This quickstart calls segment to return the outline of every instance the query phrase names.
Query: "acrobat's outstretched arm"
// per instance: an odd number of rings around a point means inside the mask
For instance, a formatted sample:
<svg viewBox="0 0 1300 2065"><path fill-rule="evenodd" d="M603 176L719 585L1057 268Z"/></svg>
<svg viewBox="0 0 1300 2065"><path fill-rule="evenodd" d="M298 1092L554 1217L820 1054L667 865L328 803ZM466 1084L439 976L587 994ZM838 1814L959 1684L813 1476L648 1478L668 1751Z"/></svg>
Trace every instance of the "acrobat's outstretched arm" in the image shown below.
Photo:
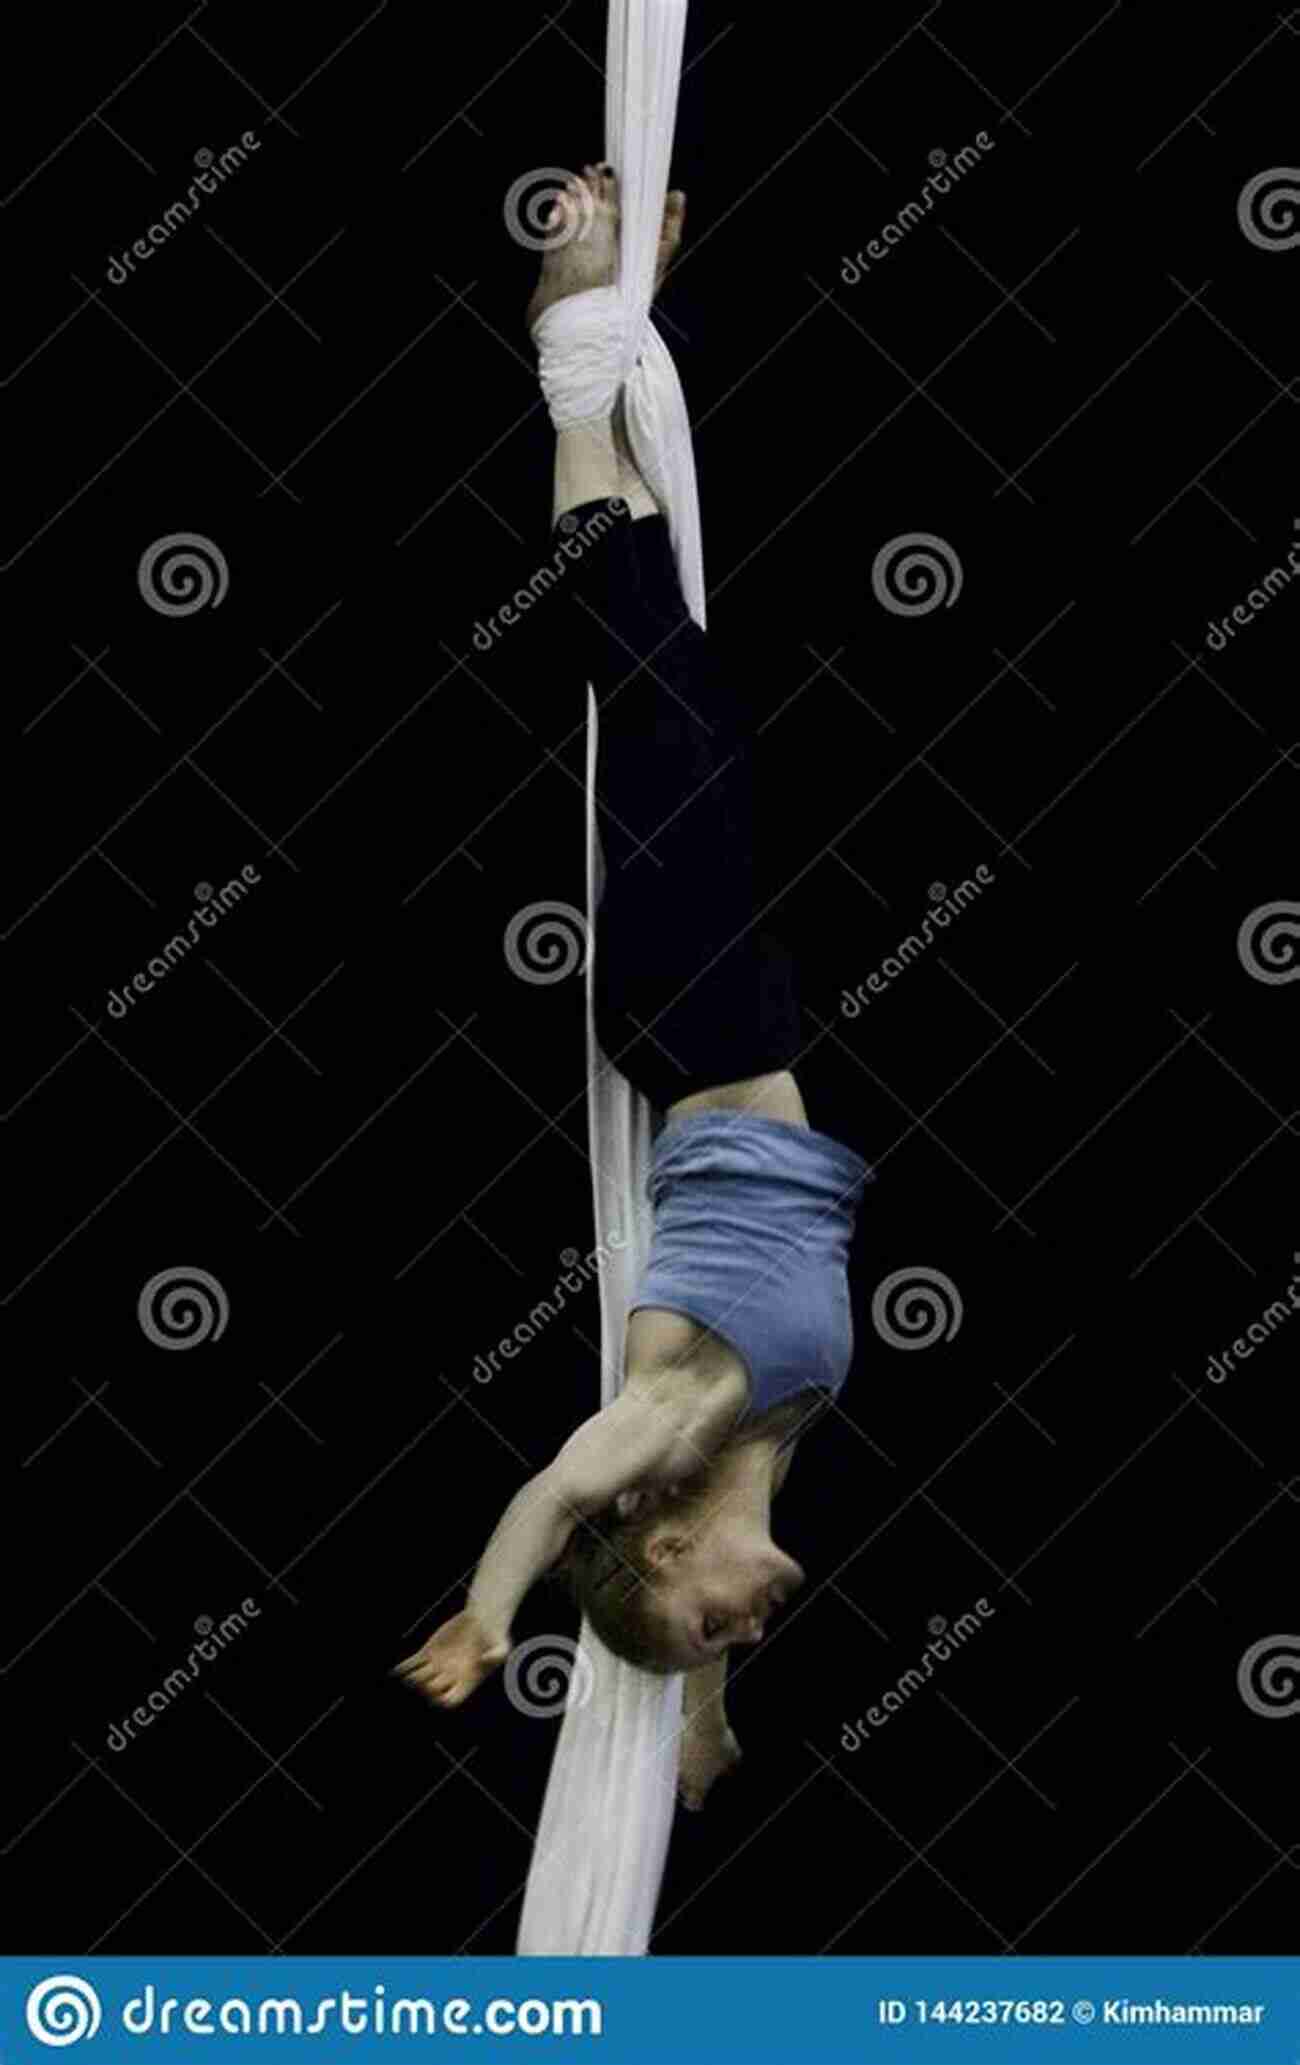
<svg viewBox="0 0 1300 2065"><path fill-rule="evenodd" d="M691 1413L674 1402L659 1403L641 1394L625 1393L577 1428L548 1467L529 1480L508 1504L480 1560L464 1610L441 1625L422 1647L396 1667L400 1676L442 1706L459 1706L510 1652L512 1618L529 1587L562 1554L578 1521L609 1506L620 1492L640 1485L673 1483L695 1460Z"/></svg>

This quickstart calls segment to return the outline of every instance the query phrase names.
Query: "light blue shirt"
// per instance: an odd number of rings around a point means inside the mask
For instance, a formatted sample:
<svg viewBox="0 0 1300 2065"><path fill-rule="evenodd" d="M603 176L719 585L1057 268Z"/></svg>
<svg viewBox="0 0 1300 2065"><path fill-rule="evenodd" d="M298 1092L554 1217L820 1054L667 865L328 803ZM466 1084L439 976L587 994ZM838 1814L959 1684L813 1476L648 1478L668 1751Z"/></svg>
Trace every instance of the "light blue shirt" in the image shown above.
<svg viewBox="0 0 1300 2065"><path fill-rule="evenodd" d="M668 1120L656 1138L646 1192L656 1218L648 1264L631 1309L666 1309L686 1316L720 1336L739 1356L751 1380L747 1418L813 1387L838 1395L852 1360L853 1334L846 1264L862 1189L875 1175L858 1153L817 1130L746 1112L711 1110Z"/></svg>

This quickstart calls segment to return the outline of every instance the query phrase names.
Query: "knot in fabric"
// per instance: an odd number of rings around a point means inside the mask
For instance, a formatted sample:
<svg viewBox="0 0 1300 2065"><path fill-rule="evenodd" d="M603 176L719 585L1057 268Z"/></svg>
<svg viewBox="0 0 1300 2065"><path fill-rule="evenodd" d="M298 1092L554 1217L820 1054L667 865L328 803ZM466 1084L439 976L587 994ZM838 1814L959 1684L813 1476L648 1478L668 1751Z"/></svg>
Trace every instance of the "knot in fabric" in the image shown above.
<svg viewBox="0 0 1300 2065"><path fill-rule="evenodd" d="M550 304L532 327L532 336L539 349L539 379L552 422L557 431L610 415L627 376L642 356L647 319L632 323L621 290L613 285L583 291Z"/></svg>

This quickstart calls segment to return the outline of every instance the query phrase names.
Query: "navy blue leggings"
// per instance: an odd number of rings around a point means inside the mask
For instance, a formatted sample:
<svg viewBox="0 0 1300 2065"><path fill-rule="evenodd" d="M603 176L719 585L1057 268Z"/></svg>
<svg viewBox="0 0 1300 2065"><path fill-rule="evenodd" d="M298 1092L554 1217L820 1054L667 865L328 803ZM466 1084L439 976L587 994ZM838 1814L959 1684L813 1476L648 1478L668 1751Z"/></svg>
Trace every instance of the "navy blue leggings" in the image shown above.
<svg viewBox="0 0 1300 2065"><path fill-rule="evenodd" d="M686 611L664 517L631 518L625 504L586 503L563 518L555 535L584 545L564 574L581 661L598 703L597 816L606 865L605 891L597 913L595 996L597 1031L604 1052L659 1111L695 1091L791 1067L802 1047L793 957L761 919L755 869L752 762L743 689L715 661L709 640Z"/></svg>

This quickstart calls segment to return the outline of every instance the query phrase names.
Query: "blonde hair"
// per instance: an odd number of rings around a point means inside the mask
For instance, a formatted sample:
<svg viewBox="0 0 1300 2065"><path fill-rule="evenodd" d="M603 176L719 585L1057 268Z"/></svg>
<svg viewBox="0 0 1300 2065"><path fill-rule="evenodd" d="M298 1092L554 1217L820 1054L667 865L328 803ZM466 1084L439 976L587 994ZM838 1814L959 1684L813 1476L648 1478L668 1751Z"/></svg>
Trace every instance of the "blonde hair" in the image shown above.
<svg viewBox="0 0 1300 2065"><path fill-rule="evenodd" d="M570 1601L590 1622L602 1644L629 1663L656 1675L673 1676L681 1667L669 1658L656 1610L657 1596L666 1580L647 1555L650 1536L668 1518L690 1532L709 1504L722 1458L761 1439L785 1448L825 1407L812 1393L804 1393L744 1422L691 1478L658 1491L625 1516L615 1503L579 1523L565 1551L547 1575L561 1585Z"/></svg>

